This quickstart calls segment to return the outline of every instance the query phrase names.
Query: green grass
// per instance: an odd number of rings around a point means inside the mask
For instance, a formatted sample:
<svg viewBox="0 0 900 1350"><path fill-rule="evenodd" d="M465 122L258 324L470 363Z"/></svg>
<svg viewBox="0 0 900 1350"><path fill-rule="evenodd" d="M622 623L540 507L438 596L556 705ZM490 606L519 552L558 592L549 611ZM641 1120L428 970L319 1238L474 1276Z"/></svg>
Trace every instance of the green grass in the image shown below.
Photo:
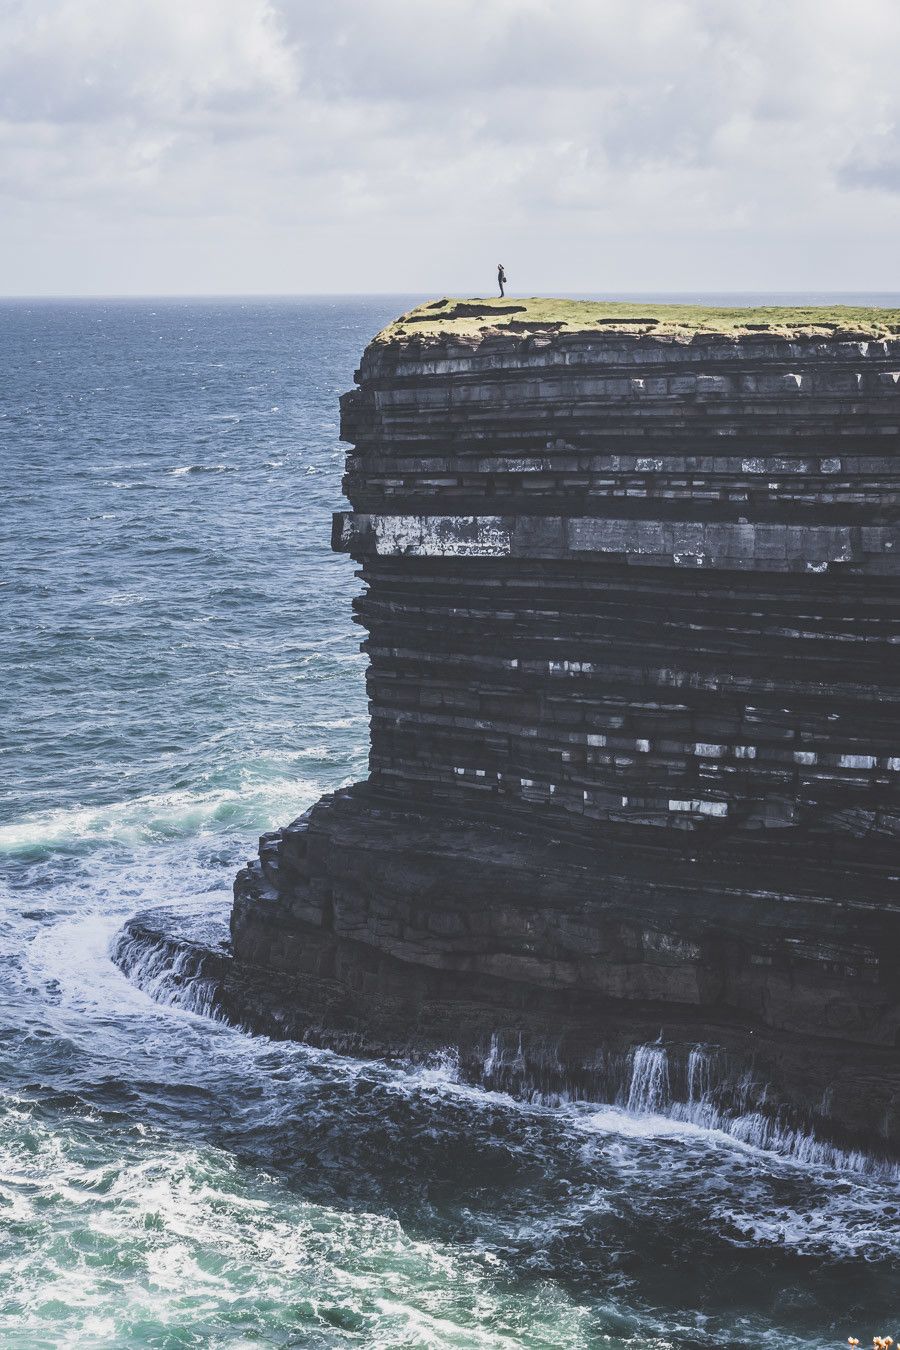
<svg viewBox="0 0 900 1350"><path fill-rule="evenodd" d="M383 329L374 341L384 342L415 337L429 338L444 334L472 337L492 331L550 332L624 332L668 335L770 333L777 336L804 335L868 337L900 336L900 310L843 306L739 308L627 302L585 301L543 297L488 299L445 298L416 307Z"/></svg>

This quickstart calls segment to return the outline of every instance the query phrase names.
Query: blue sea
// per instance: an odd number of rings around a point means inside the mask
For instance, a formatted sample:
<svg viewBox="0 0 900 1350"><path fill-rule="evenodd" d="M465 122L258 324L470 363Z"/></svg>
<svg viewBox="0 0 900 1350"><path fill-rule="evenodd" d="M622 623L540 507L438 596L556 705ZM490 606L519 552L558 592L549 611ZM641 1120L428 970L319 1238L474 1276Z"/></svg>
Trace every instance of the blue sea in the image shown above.
<svg viewBox="0 0 900 1350"><path fill-rule="evenodd" d="M338 406L367 340L415 297L326 300L11 301L0 303L0 1347L9 1350L67 1347L485 1347L813 1350L900 1328L900 1184L877 1174L776 1153L642 1106L525 1104L457 1082L451 1048L429 1068L369 1063L254 1037L153 999L111 964L108 945L126 916L153 905L228 910L232 879L264 830L292 819L323 792L366 775L365 664L349 605L359 586L350 560L329 553L330 512L341 504Z"/></svg>

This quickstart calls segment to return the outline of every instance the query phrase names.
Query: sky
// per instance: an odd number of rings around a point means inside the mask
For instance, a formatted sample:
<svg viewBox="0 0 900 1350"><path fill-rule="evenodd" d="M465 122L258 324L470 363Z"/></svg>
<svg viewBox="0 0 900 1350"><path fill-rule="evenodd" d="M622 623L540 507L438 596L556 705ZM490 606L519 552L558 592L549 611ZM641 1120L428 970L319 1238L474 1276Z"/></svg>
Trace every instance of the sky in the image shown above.
<svg viewBox="0 0 900 1350"><path fill-rule="evenodd" d="M900 272L900 0L0 0L0 295L398 293L491 294L498 261L506 267L512 294L713 291L899 291Z"/></svg>

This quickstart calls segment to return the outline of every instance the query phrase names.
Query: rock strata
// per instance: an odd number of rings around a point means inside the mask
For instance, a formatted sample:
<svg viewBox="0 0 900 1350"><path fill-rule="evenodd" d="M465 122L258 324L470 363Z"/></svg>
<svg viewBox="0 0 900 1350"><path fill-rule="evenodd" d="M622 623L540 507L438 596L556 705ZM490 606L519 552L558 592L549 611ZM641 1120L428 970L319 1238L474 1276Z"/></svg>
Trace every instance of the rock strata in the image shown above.
<svg viewBox="0 0 900 1350"><path fill-rule="evenodd" d="M298 821L262 839L259 857L237 877L232 924L234 956L243 969L343 983L356 1001L398 999L412 1036L424 1008L442 1007L447 1041L474 1006L506 1030L570 1041L569 1064L648 1035L692 1035L764 1064L779 1097L887 1148L900 1148L900 889L897 462L900 451L900 315L803 316L747 311L717 328L663 312L608 316L583 304L555 321L546 301L505 306L439 303L407 315L370 345L342 409L342 434L350 444L344 488L353 510L335 517L333 546L355 558L366 590L354 604L370 663L371 752L369 781L323 799Z"/></svg>

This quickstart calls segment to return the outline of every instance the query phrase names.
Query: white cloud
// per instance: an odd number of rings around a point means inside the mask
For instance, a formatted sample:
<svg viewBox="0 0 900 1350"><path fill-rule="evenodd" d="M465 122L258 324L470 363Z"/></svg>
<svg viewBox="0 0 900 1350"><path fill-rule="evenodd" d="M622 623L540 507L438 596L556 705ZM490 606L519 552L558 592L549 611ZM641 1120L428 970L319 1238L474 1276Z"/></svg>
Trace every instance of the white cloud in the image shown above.
<svg viewBox="0 0 900 1350"><path fill-rule="evenodd" d="M502 252L514 286L529 289L900 288L894 257L900 204L900 6L891 0L768 0L224 0L0 0L0 290L473 290Z"/></svg>
<svg viewBox="0 0 900 1350"><path fill-rule="evenodd" d="M268 101L291 92L294 76L293 61L275 11L263 0L118 0L21 0L7 5L0 21L0 110L7 120L100 123L120 117L171 120L222 115L251 108L254 100Z"/></svg>

